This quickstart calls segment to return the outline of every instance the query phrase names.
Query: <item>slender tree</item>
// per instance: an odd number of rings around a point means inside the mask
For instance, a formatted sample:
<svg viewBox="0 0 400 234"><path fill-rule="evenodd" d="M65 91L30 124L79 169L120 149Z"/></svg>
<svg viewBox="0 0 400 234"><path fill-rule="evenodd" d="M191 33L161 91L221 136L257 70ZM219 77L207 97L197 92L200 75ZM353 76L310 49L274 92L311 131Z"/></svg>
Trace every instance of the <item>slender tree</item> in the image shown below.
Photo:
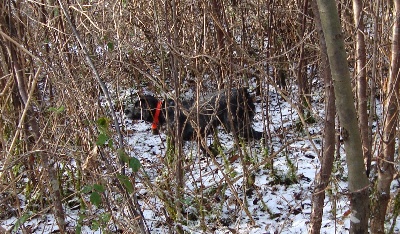
<svg viewBox="0 0 400 234"><path fill-rule="evenodd" d="M396 129L398 124L399 94L399 90L400 84L399 80L400 56L400 9L400 0L394 0L394 22L392 31L391 60L388 83L387 84L385 106L386 116L384 120L383 143L383 151L381 155L379 155L378 162L378 179L377 179L375 203L372 210L371 229L371 233L384 233L384 225L387 208L390 198L390 186L395 172L394 165L395 143Z"/></svg>
<svg viewBox="0 0 400 234"><path fill-rule="evenodd" d="M316 0L312 0L311 4L314 15L314 22L319 36L321 60L321 76L323 77L325 88L325 104L326 102L325 111L324 136L323 148L320 155L321 167L319 173L316 175L314 192L312 198L312 211L310 219L309 234L315 234L320 233L323 213L325 194L325 190L328 186L333 167L335 148L335 99L331 73L329 65L329 60L327 54L327 48L323 32L319 13Z"/></svg>
<svg viewBox="0 0 400 234"><path fill-rule="evenodd" d="M22 134L19 130L24 125L25 134L33 136L34 143L38 149L41 160L41 167L45 169L47 178L49 182L50 196L54 206L53 207L56 220L60 233L65 233L66 224L65 221L65 215L62 204L61 189L53 163L49 156L48 149L41 136L41 131L37 119L33 117L36 111L31 105L32 100L36 98L35 92L39 75L41 71L41 66L37 68L35 77L30 79L24 70L29 70L28 61L34 58L40 65L41 63L38 58L22 48L24 47L16 41L23 41L24 36L20 34L26 29L14 19L11 14L11 4L5 6L2 1L0 4L0 11L7 12L7 15L1 15L0 20L0 32L2 32L2 36L0 40L6 47L8 52L9 70L10 74L13 74L17 88L19 97L24 110L18 125L18 129L15 134L12 142L6 154L7 156L4 165L7 166L14 153L16 146L16 142ZM30 163L35 163L34 158L30 158ZM0 180L3 180L3 172L0 176ZM11 37L7 36L4 32L7 32ZM27 58L26 55L27 54L33 58ZM28 87L28 80L32 81ZM30 85L30 91L27 90Z"/></svg>
<svg viewBox="0 0 400 234"><path fill-rule="evenodd" d="M58 1L61 9L65 17L67 22L71 28L73 33L77 40L80 46L87 63L90 67L105 96L107 101L109 105L110 111L114 121L115 121L115 127L117 132L119 136L118 146L117 150L120 152L125 152L123 142L122 136L119 125L116 115L115 111L113 109L113 105L111 100L110 95L106 86L100 77L95 66L94 65L87 51L86 45L82 41L78 32L74 26L68 13L62 1ZM143 217L143 213L141 212L139 204L137 200L136 194L134 194L133 199L135 203L136 207L130 201L129 204L131 212L137 217L140 217L138 221L138 225L140 229L141 233L148 233L148 230L145 221ZM125 175L125 171L122 159L120 159L121 167L121 174ZM128 197L129 195L127 192L126 194Z"/></svg>
<svg viewBox="0 0 400 234"><path fill-rule="evenodd" d="M333 82L336 101L336 105L342 130L344 144L346 152L346 160L348 168L348 185L351 208L351 216L350 233L368 233L369 204L368 189L369 182L365 172L360 133L357 120L357 116L352 91L350 74L347 63L345 47L339 19L338 11L335 0L317 0L319 12L320 12L321 22L325 38Z"/></svg>
<svg viewBox="0 0 400 234"><path fill-rule="evenodd" d="M366 65L366 55L364 35L364 26L362 8L363 10L363 5L361 0L353 0L354 23L356 28L356 49L355 53L356 61L356 73L357 90L358 112L359 122L360 126L363 149L364 159L366 166L367 175L369 175L371 163L371 144L369 134L368 118L367 105L367 94Z"/></svg>
<svg viewBox="0 0 400 234"><path fill-rule="evenodd" d="M298 62L299 66L297 70L297 80L299 88L300 102L300 109L305 116L306 119L309 119L311 114L310 111L310 89L308 84L307 60L305 56L305 43L304 42L300 44L299 58ZM301 20L300 38L303 39L306 30L307 24L307 17L309 5L308 0L304 0L303 4L303 8L301 14L302 15Z"/></svg>
<svg viewBox="0 0 400 234"><path fill-rule="evenodd" d="M174 137L175 149L174 153L175 157L174 159L175 187L175 196L176 222L177 220L176 231L178 233L184 233L181 223L183 220L182 208L183 208L182 202L184 198L184 180L183 167L184 157L182 147L183 142L180 136L182 135L182 123L179 121L175 121ZM172 53L171 56L170 66L172 79L173 83L173 87L175 92L174 99L176 104L174 108L174 118L179 119L180 108L181 102L180 104L179 98L181 90L181 83L182 83L178 60L178 54ZM172 0L171 5L169 10L171 18L171 28L173 29L168 36L168 40L173 49L176 50L179 41L178 32L177 28L179 27L178 5L178 1ZM168 9L165 10L168 12Z"/></svg>

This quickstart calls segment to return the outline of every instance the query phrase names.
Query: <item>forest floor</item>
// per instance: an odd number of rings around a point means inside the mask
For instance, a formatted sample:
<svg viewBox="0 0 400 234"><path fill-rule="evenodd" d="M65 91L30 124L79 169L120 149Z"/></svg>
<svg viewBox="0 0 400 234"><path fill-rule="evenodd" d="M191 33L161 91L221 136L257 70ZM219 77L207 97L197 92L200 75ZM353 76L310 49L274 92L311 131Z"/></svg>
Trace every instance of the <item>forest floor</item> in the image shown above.
<svg viewBox="0 0 400 234"><path fill-rule="evenodd" d="M213 159L197 154L197 143L189 142L185 143L184 150L186 156L185 169L185 219L183 229L189 233L203 233L205 227L215 233L255 233L259 234L272 233L307 233L311 210L311 200L315 175L321 166L318 156L322 146L322 127L324 115L323 96L313 95L312 110L316 122L301 128L299 117L295 107L280 97L276 92L270 91L268 95L268 103L262 102L256 103L257 114L254 119L254 128L260 132L267 126L271 135L266 145L258 141L248 142L243 151L250 160L246 165L252 181L249 186L245 187L243 165L234 146L232 136L221 131L219 133L223 153ZM166 134L151 135L150 124L141 121L133 123L124 119L124 126L127 133L126 140L130 154L140 160L144 172L137 179L136 187L139 191L139 200L146 222L151 233L167 233L175 227L169 225L165 216L168 209L165 205L169 200L158 195L161 188L165 188L166 182L173 180L173 173L165 166L166 142ZM347 195L347 171L343 147L342 145L336 157L332 179L325 199L321 233L348 233L350 218L348 214L349 206ZM34 227L35 233L47 233L58 229L53 215L43 215L42 217L31 219L25 222L25 226ZM73 227L79 218L77 210L67 210L67 223ZM1 226L7 229L13 226L18 218L14 217L0 222ZM104 233L101 231L92 231L89 226L84 226L81 233ZM399 182L395 180L392 186L395 191L399 186ZM400 232L400 224L395 224L395 233ZM263 115L268 117L268 123L263 120ZM165 194L172 193L166 189ZM20 197L23 205L24 197Z"/></svg>
<svg viewBox="0 0 400 234"><path fill-rule="evenodd" d="M254 128L259 131L263 130L264 126L268 127L271 135L266 146L259 142L249 142L245 150L252 160L250 168L255 179L252 188L243 188L243 165L237 157L237 152L233 151L234 145L232 137L221 130L219 137L225 152L229 152L224 157L220 155L216 157L217 164L208 158L200 157L194 157L190 162L185 173L187 194L196 194L199 188L207 188L202 192L213 199L210 205L213 209L208 209L204 219L207 227L217 233L306 233L311 211L311 198L313 190L314 178L319 168L318 152L321 148L322 140L321 125L324 113L323 97L314 101L313 111L318 124L311 124L305 128L299 127L300 120L295 108L285 101L277 93L269 92L268 105L261 103L256 104L257 114L254 119ZM348 233L349 218L345 215L349 208L346 196L346 173L345 156L342 152L336 161L335 170L331 186L330 193L325 200L324 214L321 233ZM159 168L163 165L155 155L161 155L165 153L159 146L165 140L165 136L160 137L149 135L149 124L141 122L131 125L135 133L131 135L129 143L133 148L134 156L139 157L146 171L154 171L156 164ZM155 233L167 233L168 227L162 224L165 219L162 214L158 201L151 195L143 205L144 213L148 217L150 229ZM190 233L202 233L200 220L188 221L184 229ZM226 181L223 173L238 178L234 183L234 187L224 187ZM250 217L236 200L236 193L242 202L246 202ZM197 149L192 143L186 143L185 148L185 153L190 154L192 148ZM263 122L263 110L264 116L268 116L269 123ZM154 181L160 178L158 174L154 173ZM145 185L142 190L146 191ZM227 166L226 158L229 162Z"/></svg>

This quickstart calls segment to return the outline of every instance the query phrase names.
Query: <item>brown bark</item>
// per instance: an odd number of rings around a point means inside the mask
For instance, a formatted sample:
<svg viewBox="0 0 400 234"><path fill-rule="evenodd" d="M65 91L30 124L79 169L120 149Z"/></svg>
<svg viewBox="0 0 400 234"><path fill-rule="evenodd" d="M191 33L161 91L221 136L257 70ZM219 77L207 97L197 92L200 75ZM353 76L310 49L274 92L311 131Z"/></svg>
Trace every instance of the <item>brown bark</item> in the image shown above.
<svg viewBox="0 0 400 234"><path fill-rule="evenodd" d="M82 40L77 30L74 25L73 20L70 16L64 5L62 1L59 0L58 2L61 9L64 15L64 16L81 48L87 64L88 64L91 69L93 74L103 93L106 98L106 100L110 109L109 109L114 122L114 126L116 131L118 135L118 145L116 151L125 151L124 146L123 139L119 124L110 95L107 88L105 84L102 80L97 70L90 57L85 45ZM144 217L135 194L133 194L134 198L134 204L129 201L129 208L132 212L135 217L140 217L137 223L142 234L143 233L149 233L148 228L144 219ZM124 176L125 170L122 159L120 158L121 167L120 171ZM126 196L129 196L128 192L125 191Z"/></svg>
<svg viewBox="0 0 400 234"><path fill-rule="evenodd" d="M387 208L390 198L390 185L393 179L394 174L394 170L395 138L398 119L398 106L399 90L400 84L398 75L400 66L399 62L400 56L400 40L399 36L400 30L400 0L394 0L394 17L395 21L393 27L392 35L391 58L391 64L388 83L386 91L385 110L387 114L384 120L383 145L383 154L379 155L377 168L378 170L378 176L375 200L375 203L372 211L371 228L371 233L384 233L384 225Z"/></svg>
<svg viewBox="0 0 400 234"><path fill-rule="evenodd" d="M300 105L299 109L300 109L303 115L304 113L307 120L310 116L310 92L309 88L307 84L307 72L305 68L304 69L304 64L307 64L307 60L305 57L305 43L303 42L300 47L299 64L297 72L297 78L299 89L300 100ZM308 4L308 0L304 0L303 5L303 10L302 14L301 25L300 40L303 40L306 28L307 18Z"/></svg>
<svg viewBox="0 0 400 234"><path fill-rule="evenodd" d="M310 224L308 232L311 234L316 234L320 233L323 213L325 194L325 190L328 186L333 167L335 148L335 100L331 72L327 55L327 49L321 23L316 1L312 0L311 4L314 15L314 21L320 38L321 62L321 77L323 78L325 87L325 104L326 102L325 111L326 115L325 119L323 147L321 151L322 155L320 156L321 164L320 170L315 179L315 186L312 198L312 208L310 220Z"/></svg>
<svg viewBox="0 0 400 234"><path fill-rule="evenodd" d="M379 56L378 49L379 37L375 37L373 43L372 62L372 66L370 84L370 111L368 119L369 125L368 133L370 145L369 154L372 161L372 138L373 140L372 129L373 123L376 116L376 104L377 86L376 86L378 71L378 64ZM375 6L373 20L373 35L379 35L379 24L381 20L379 16L379 12L380 0L375 2ZM370 171L373 169L370 163Z"/></svg>
<svg viewBox="0 0 400 234"><path fill-rule="evenodd" d="M346 160L348 168L348 185L350 201L351 216L350 229L349 233L368 233L369 203L368 188L369 182L365 172L360 131L358 124L356 110L354 104L354 100L352 91L350 73L348 67L343 35L341 29L336 2L333 0L317 0L323 30L325 38L333 82L336 102L336 106L343 134L343 140L346 153Z"/></svg>
<svg viewBox="0 0 400 234"><path fill-rule="evenodd" d="M358 112L359 122L363 148L364 159L366 166L366 171L367 175L369 175L371 164L371 139L369 136L369 130L367 106L367 93L366 60L366 55L364 35L364 27L362 9L363 9L363 5L361 0L353 0L354 23L357 31L356 36L356 74L358 106Z"/></svg>
<svg viewBox="0 0 400 234"><path fill-rule="evenodd" d="M219 26L222 26L222 9L223 11L222 5L223 3L219 0L213 0L211 1L212 9L212 13L214 21L216 26L215 28L216 32L217 46L217 51L219 59L222 60L226 55L225 41L223 29ZM218 85L222 85L222 81L224 76L225 76L223 67L223 63L224 62L220 61L220 66L216 69L218 69L218 74L216 74L220 77L217 77Z"/></svg>
<svg viewBox="0 0 400 234"><path fill-rule="evenodd" d="M22 101L22 105L24 106L25 114L20 120L20 122L24 122L24 116L28 118L26 122L26 128L24 129L27 133L27 135L33 135L36 147L41 148L46 148L42 140L39 125L35 117L33 108L30 105L30 99L34 96L34 92L36 89L36 84L40 71L40 66L37 72L36 76L31 85L29 94L26 83L26 76L24 72L26 69L24 65L25 58L23 53L18 53L21 46L17 47L14 41L23 41L19 38L24 38L18 34L24 29L17 30L16 25L11 14L0 19L2 26L1 30L8 33L13 37L18 37L20 40L9 41L13 38L2 38L2 42L6 45L10 63L12 64L10 67L14 75L16 84L17 84L18 93ZM48 181L50 184L50 197L53 203L56 220L57 224L58 224L60 233L65 233L65 216L62 204L62 200L59 182L54 167L50 163L49 157L45 149L43 153L39 150L39 156L41 159L41 165L48 173ZM4 9L4 5L0 5L0 9ZM10 153L13 146L13 143L9 151ZM18 131L14 138L18 137ZM8 28L4 27L6 24ZM30 162L34 164L34 161Z"/></svg>
<svg viewBox="0 0 400 234"><path fill-rule="evenodd" d="M183 206L182 202L184 198L184 183L183 166L184 158L182 146L182 140L181 135L182 127L180 121L175 121L174 141L175 147L174 145L175 152L174 150L175 159L174 157L175 188L175 192L174 196L176 216L176 233L184 233L182 226L183 218L182 210ZM172 79L174 83L174 87L175 93L174 98L176 104L174 108L174 118L179 120L180 106L179 98L181 90L181 81L178 66L178 59L177 54L173 53L171 56L170 66ZM178 29L178 15L177 2L173 0L171 2L171 9L170 9L172 18L171 21L173 30L168 34L168 39L170 44L175 48L177 48L179 44Z"/></svg>

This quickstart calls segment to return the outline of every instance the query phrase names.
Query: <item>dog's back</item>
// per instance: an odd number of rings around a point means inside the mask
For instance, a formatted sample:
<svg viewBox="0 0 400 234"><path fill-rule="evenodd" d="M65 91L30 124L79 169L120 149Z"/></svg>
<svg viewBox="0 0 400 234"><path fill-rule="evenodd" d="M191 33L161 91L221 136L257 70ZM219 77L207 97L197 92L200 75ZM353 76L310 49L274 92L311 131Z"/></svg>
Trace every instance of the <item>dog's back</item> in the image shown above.
<svg viewBox="0 0 400 234"><path fill-rule="evenodd" d="M258 134L259 132L254 131L251 126L255 111L255 106L253 101L247 89L248 88L238 88L240 89L222 90L216 93L209 99L205 101L206 107L212 109L217 119L212 121L219 121L213 125L222 125L227 132L231 132L236 134L240 137L247 139L252 138L259 139L262 137L262 133Z"/></svg>
<svg viewBox="0 0 400 234"><path fill-rule="evenodd" d="M254 130L251 126L251 122L253 119L255 108L254 104L247 89L245 88L238 88L240 89L222 90L209 94L199 100L198 105L191 102L182 102L178 114L181 136L183 140L194 140L199 132L201 136L205 136L213 131L219 124L228 132L232 132L243 138L247 139L251 138L258 139L262 138L262 133ZM126 117L133 119L142 119L149 122L153 122L158 101L153 96L143 96L137 101L133 107L125 110ZM176 125L175 118L175 103L172 99L165 100L160 111L160 124L167 123L170 129L174 131Z"/></svg>

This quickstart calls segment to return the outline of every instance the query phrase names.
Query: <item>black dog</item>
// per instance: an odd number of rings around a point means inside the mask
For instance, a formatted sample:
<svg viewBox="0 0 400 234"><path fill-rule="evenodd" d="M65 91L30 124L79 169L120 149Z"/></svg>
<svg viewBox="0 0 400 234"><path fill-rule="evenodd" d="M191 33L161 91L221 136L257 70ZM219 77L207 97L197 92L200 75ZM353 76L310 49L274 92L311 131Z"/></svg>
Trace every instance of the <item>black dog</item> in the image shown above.
<svg viewBox="0 0 400 234"><path fill-rule="evenodd" d="M223 90L204 97L197 106L189 102L182 102L179 111L178 117L179 119L181 138L185 141L195 140L198 132L204 137L210 133L220 125L228 132L230 132L241 138L247 139L254 139L258 140L262 138L262 133L255 130L250 126L253 119L255 108L254 104L246 88L232 89L228 94L228 90ZM149 95L141 96L139 100L135 102L134 106L126 108L124 112L127 117L133 120L143 120L152 123L153 133L157 133L159 125L167 124L169 129L173 129L176 125L174 111L175 107L175 103L171 98L163 102L154 97Z"/></svg>

